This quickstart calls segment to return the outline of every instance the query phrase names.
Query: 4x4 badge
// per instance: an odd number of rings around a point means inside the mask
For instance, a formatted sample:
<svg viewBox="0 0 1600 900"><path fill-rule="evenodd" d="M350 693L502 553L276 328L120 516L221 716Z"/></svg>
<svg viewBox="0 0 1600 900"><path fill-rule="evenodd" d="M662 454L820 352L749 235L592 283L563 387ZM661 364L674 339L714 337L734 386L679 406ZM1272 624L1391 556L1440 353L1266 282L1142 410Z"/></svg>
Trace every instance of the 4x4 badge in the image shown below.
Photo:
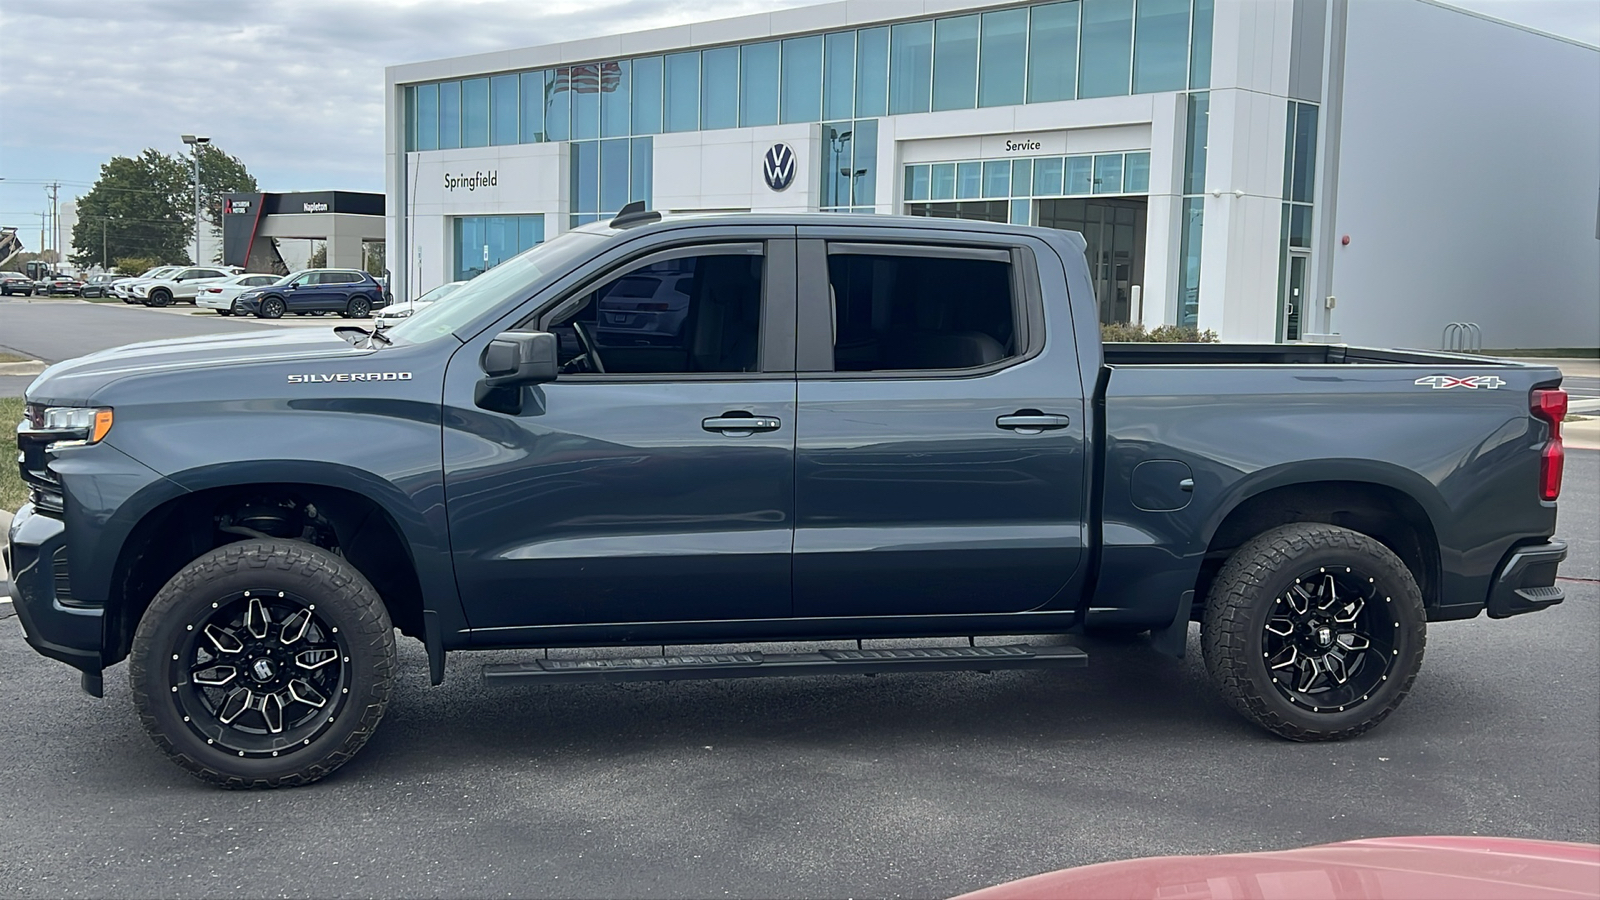
<svg viewBox="0 0 1600 900"><path fill-rule="evenodd" d="M1428 386L1434 389L1449 389L1459 387L1474 389L1482 388L1492 390L1502 387L1506 382L1497 376L1489 375L1460 377L1438 374L1421 377L1415 380L1414 384L1421 386Z"/></svg>

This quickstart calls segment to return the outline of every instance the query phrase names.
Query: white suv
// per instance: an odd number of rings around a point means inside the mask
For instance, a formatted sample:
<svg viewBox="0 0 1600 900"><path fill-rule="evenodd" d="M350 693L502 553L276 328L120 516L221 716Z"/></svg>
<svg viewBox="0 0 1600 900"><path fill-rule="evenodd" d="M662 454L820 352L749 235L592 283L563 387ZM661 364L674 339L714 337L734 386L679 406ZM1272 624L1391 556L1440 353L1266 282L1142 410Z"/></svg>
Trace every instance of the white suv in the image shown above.
<svg viewBox="0 0 1600 900"><path fill-rule="evenodd" d="M132 294L132 288L137 284L154 279L159 279L178 272L184 267L178 266L161 266L147 270L134 278L115 283L112 288L112 294L127 303L141 302Z"/></svg>
<svg viewBox="0 0 1600 900"><path fill-rule="evenodd" d="M163 277L141 281L132 287L131 292L136 301L143 303L147 306L164 307L176 301L186 301L194 303L200 290L205 286L218 283L239 273L237 269L217 267L187 267Z"/></svg>

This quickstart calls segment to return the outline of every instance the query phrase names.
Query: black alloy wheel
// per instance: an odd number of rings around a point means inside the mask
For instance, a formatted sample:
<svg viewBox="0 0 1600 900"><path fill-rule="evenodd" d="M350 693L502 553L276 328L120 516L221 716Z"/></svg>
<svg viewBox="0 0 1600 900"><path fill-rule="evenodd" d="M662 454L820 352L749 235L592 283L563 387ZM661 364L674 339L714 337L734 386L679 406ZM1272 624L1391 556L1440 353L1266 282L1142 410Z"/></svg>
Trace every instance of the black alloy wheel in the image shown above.
<svg viewBox="0 0 1600 900"><path fill-rule="evenodd" d="M304 785L322 778L351 758L368 739L384 714L392 689L395 661L393 628L383 603L368 581L338 556L309 544L279 540L243 541L213 550L182 569L163 587L139 623L129 657L129 679L143 726L162 752L200 779L231 789Z"/></svg>
<svg viewBox="0 0 1600 900"><path fill-rule="evenodd" d="M1426 614L1415 576L1393 552L1372 537L1332 525L1305 523L1274 528L1245 543L1232 554L1208 590L1202 623L1202 642L1207 668L1224 698L1241 714L1280 736L1299 741L1337 740L1356 736L1378 725L1402 702L1419 672L1426 643Z"/></svg>
<svg viewBox="0 0 1600 900"><path fill-rule="evenodd" d="M258 318L273 319L279 319L284 315L285 309L284 301L277 297L266 297L260 303L257 314Z"/></svg>
<svg viewBox="0 0 1600 900"><path fill-rule="evenodd" d="M172 296L170 292L164 289L159 288L150 292L147 305L158 307L166 307L171 302Z"/></svg>
<svg viewBox="0 0 1600 900"><path fill-rule="evenodd" d="M363 295L357 295L352 297L348 304L344 314L346 318L365 318L370 314L371 306L371 301Z"/></svg>

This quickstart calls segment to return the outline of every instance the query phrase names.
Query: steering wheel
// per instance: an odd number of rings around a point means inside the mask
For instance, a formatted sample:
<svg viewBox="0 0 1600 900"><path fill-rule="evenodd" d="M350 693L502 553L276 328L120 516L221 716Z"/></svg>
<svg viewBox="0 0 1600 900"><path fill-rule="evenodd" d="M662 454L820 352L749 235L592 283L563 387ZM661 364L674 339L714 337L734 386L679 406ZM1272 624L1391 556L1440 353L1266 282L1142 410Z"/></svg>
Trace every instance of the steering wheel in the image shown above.
<svg viewBox="0 0 1600 900"><path fill-rule="evenodd" d="M587 324L580 322L573 322L573 327L591 367L596 373L605 374L606 370L597 350L597 343L589 332Z"/></svg>

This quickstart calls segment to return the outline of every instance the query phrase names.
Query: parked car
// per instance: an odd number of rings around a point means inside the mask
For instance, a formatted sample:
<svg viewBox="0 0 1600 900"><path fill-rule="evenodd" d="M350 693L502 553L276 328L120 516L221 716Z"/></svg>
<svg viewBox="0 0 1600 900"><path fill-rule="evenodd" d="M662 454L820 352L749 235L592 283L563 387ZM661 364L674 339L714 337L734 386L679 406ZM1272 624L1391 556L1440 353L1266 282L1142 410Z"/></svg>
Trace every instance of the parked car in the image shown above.
<svg viewBox="0 0 1600 900"><path fill-rule="evenodd" d="M133 278L114 283L112 287L113 295L130 304L140 302L133 294L132 289L138 284L153 279L158 279L177 272L184 267L178 266L158 266L150 269Z"/></svg>
<svg viewBox="0 0 1600 900"><path fill-rule="evenodd" d="M80 293L81 297L107 297L111 296L112 285L121 281L130 280L131 276L116 274L96 274L88 278L84 283Z"/></svg>
<svg viewBox="0 0 1600 900"><path fill-rule="evenodd" d="M693 276L673 271L668 263L618 279L609 292L600 298L597 333L604 334L609 342L620 343L649 344L664 340L671 342L682 329L690 303L689 289Z"/></svg>
<svg viewBox="0 0 1600 900"><path fill-rule="evenodd" d="M52 296L60 294L71 295L77 295L85 283L75 276L61 273L56 273L36 282L35 289L38 293Z"/></svg>
<svg viewBox="0 0 1600 900"><path fill-rule="evenodd" d="M355 269L311 269L293 273L275 284L248 290L238 295L234 308L236 314L275 319L289 313L297 315L329 313L338 313L348 318L364 318L385 305L385 294L380 284L369 274Z"/></svg>
<svg viewBox="0 0 1600 900"><path fill-rule="evenodd" d="M0 296L11 296L15 295L30 296L35 292L35 282L22 273L6 271L8 272L0 272Z"/></svg>
<svg viewBox="0 0 1600 900"><path fill-rule="evenodd" d="M234 304L240 294L251 289L275 284L287 277L275 274L247 273L231 276L220 281L204 285L197 294L196 303L197 307L213 309L223 316L231 316L235 314Z"/></svg>
<svg viewBox="0 0 1600 900"><path fill-rule="evenodd" d="M445 298L467 283L467 281L455 281L440 285L426 292L414 300L388 306L373 315L377 324L385 326L392 325L410 316L421 308Z"/></svg>
<svg viewBox="0 0 1600 900"><path fill-rule="evenodd" d="M1182 657L1197 620L1205 668L1227 706L1289 741L1338 741L1370 732L1400 707L1421 668L1430 623L1533 614L1565 601L1557 523L1566 399L1558 367L1465 355L1316 344L1104 344L1083 237L1068 231L973 221L812 213L671 217L633 211L572 230L507 261L383 333L347 327L157 341L56 363L31 383L17 433L20 475L30 494L8 531L13 605L31 647L81 670L84 690L103 696L103 670L127 658L130 695L158 751L203 780L232 788L312 783L352 758L378 726L397 682L396 630L422 642L432 683L443 681L449 651L651 646L625 656L494 662L483 680L503 685L900 672L1058 669L1088 664L1084 650L1063 642L950 645L953 637L1149 632L1152 650ZM595 328L614 284L644 271L690 274L685 322L647 344L605 341ZM880 639L920 640L913 646L667 652L664 646ZM319 271L241 295L278 313L323 286ZM1487 705L1472 709L1474 728L1510 727Z"/></svg>
<svg viewBox="0 0 1600 900"><path fill-rule="evenodd" d="M146 279L130 288L133 298L147 306L164 307L176 302L188 302L197 304L197 296L200 289L206 286L219 283L237 273L236 269L217 267L186 267L162 277Z"/></svg>

